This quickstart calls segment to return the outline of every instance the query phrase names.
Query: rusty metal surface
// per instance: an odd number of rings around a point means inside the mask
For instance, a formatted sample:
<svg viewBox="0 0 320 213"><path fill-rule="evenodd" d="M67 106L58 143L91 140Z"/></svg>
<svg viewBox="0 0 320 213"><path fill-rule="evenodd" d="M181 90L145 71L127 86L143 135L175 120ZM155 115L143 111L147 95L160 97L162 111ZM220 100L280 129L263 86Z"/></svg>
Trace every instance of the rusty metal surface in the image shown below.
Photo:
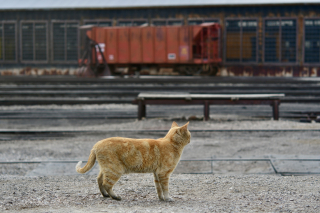
<svg viewBox="0 0 320 213"><path fill-rule="evenodd" d="M311 67L289 66L253 66L236 65L232 66L226 66L220 67L217 76L226 77L238 76L249 77L320 77L320 67ZM80 68L46 68L28 67L23 68L12 68L4 69L0 70L0 76L17 76L22 75L31 76L54 75L77 75L81 72ZM163 75L169 75L170 73L165 72ZM151 74L148 71L147 74Z"/></svg>
<svg viewBox="0 0 320 213"><path fill-rule="evenodd" d="M320 77L320 67L314 67L292 66L252 66L238 65L236 66L227 66L220 68L220 69L217 75L220 76L244 76L249 77L253 76L272 77Z"/></svg>
<svg viewBox="0 0 320 213"><path fill-rule="evenodd" d="M78 74L78 70L75 68L37 68L25 67L27 68L16 69L18 68L14 69L0 70L0 76L17 76L21 75L32 76L54 75L76 75Z"/></svg>

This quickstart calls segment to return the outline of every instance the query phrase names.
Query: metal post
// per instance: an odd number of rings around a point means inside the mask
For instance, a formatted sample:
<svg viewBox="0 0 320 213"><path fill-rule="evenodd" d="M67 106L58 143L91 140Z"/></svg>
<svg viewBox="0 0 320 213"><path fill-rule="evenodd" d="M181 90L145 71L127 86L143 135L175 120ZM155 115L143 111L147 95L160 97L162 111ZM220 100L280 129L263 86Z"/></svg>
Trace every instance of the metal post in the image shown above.
<svg viewBox="0 0 320 213"><path fill-rule="evenodd" d="M280 104L279 100L274 100L273 105L272 103L273 111L273 116L274 120L279 120L279 104Z"/></svg>
<svg viewBox="0 0 320 213"><path fill-rule="evenodd" d="M213 174L213 156L211 156L211 174Z"/></svg>
<svg viewBox="0 0 320 213"><path fill-rule="evenodd" d="M209 120L209 103L210 102L206 101L204 103L204 120L207 121Z"/></svg>
<svg viewBox="0 0 320 213"><path fill-rule="evenodd" d="M144 117L146 117L146 106L143 100L138 100L138 120L140 120Z"/></svg>
<svg viewBox="0 0 320 213"><path fill-rule="evenodd" d="M240 56L239 62L242 63L242 58L243 44L243 34L242 36L243 32L243 26L242 28L243 23L243 19L240 19L240 24L241 22L240 27L240 54L239 58Z"/></svg>
<svg viewBox="0 0 320 213"><path fill-rule="evenodd" d="M32 24L33 28L33 61L37 60L36 59L36 52L35 37L36 37L35 32L36 32L35 29L35 22L32 23L33 25Z"/></svg>
<svg viewBox="0 0 320 213"><path fill-rule="evenodd" d="M204 52L203 47L204 47L203 34L204 28L202 28L201 33L201 43L200 41L201 47L201 62L203 63Z"/></svg>
<svg viewBox="0 0 320 213"><path fill-rule="evenodd" d="M279 63L283 62L282 61L282 21L283 20L279 19L279 53L280 51L279 56Z"/></svg>

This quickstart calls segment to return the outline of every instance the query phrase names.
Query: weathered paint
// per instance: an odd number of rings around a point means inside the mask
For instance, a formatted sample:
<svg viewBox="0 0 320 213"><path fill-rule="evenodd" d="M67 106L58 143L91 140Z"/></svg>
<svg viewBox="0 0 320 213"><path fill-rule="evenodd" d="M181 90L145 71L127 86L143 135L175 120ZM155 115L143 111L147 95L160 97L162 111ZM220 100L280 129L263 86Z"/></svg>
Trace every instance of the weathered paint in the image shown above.
<svg viewBox="0 0 320 213"><path fill-rule="evenodd" d="M27 68L16 69L18 68L12 69L8 69L0 70L0 76L9 76L28 75L33 76L52 75L77 75L78 73L78 69L74 68L37 68L25 67Z"/></svg>
<svg viewBox="0 0 320 213"><path fill-rule="evenodd" d="M221 60L218 55L218 47L217 42L221 41L218 32L221 29L219 24L213 23L208 24L192 26L175 26L157 27L153 26L145 27L93 27L88 34L93 41L103 47L104 52L104 56L108 64L114 65L127 66L139 64L153 64L156 66L160 64L155 57L155 55L165 56L163 64L198 64L197 60L200 60L199 64L216 64L222 61ZM160 43L167 48L156 48L154 45ZM110 55L111 50L119 50L114 55ZM197 48L193 51L193 47L201 47L202 49ZM101 59L98 59L99 63L103 63ZM95 63L95 60L89 60L94 63ZM92 50L97 52L97 48ZM116 54L118 58L115 57Z"/></svg>
<svg viewBox="0 0 320 213"><path fill-rule="evenodd" d="M242 66L240 65L236 66L220 67L218 74L217 72L217 76L245 76L250 77L254 76L275 77L320 77L320 67L312 67L292 66Z"/></svg>

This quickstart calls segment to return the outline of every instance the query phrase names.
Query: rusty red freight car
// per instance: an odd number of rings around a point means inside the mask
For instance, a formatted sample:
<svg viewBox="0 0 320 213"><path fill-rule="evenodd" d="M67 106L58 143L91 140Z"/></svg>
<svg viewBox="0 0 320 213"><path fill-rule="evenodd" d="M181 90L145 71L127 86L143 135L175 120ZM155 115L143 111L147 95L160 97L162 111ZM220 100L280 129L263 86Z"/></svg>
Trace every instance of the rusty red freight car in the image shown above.
<svg viewBox="0 0 320 213"><path fill-rule="evenodd" d="M220 46L221 28L219 24L215 23L207 23L205 24L190 26L164 26L158 27L154 26L138 27L93 27L86 33L91 42L91 52L87 60L82 60L82 64L85 61L89 68L94 71L95 68L103 67L104 64L108 64L112 75L120 72L131 73L138 71L154 74L185 74L189 75L194 74L203 74L214 75L221 61Z"/></svg>

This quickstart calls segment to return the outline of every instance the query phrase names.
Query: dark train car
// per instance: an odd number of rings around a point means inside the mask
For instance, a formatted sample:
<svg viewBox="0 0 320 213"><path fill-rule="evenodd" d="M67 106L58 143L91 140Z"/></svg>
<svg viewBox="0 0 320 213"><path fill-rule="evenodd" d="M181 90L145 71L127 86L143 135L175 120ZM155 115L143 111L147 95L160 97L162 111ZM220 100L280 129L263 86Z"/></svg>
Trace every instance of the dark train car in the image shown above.
<svg viewBox="0 0 320 213"><path fill-rule="evenodd" d="M0 6L0 66L1 70L12 67L29 67L40 68L77 66L78 60L82 55L85 48L84 37L79 29L80 26L90 24L98 26L116 26L120 27L148 25L159 26L181 26L196 25L208 22L215 22L220 24L222 28L221 47L222 64L216 75L231 76L320 76L320 2L313 0L290 0L283 2L274 0L240 1L229 0L225 1L209 1L205 0L193 1L183 1L173 0L169 2L161 1L144 2L138 1L122 1L115 3L111 1L83 1L67 0L62 2L49 0L45 1L36 0L30 1L11 0L2 2Z"/></svg>
<svg viewBox="0 0 320 213"><path fill-rule="evenodd" d="M163 73L165 71L169 74L173 74L173 71L179 71L175 74L185 74L206 73L213 76L218 71L218 67L222 60L220 52L220 42L221 28L219 24L215 23L204 23L199 25L185 26L164 26L126 27L94 27L86 32L89 38L97 44L92 50L89 47L89 51L95 51L91 56L96 56L96 58L91 57L89 61L93 64L99 63L100 64L107 62L113 74L115 74L118 68L125 67L129 68L128 73L132 73L133 69L141 71L144 68L153 69L155 73Z"/></svg>

